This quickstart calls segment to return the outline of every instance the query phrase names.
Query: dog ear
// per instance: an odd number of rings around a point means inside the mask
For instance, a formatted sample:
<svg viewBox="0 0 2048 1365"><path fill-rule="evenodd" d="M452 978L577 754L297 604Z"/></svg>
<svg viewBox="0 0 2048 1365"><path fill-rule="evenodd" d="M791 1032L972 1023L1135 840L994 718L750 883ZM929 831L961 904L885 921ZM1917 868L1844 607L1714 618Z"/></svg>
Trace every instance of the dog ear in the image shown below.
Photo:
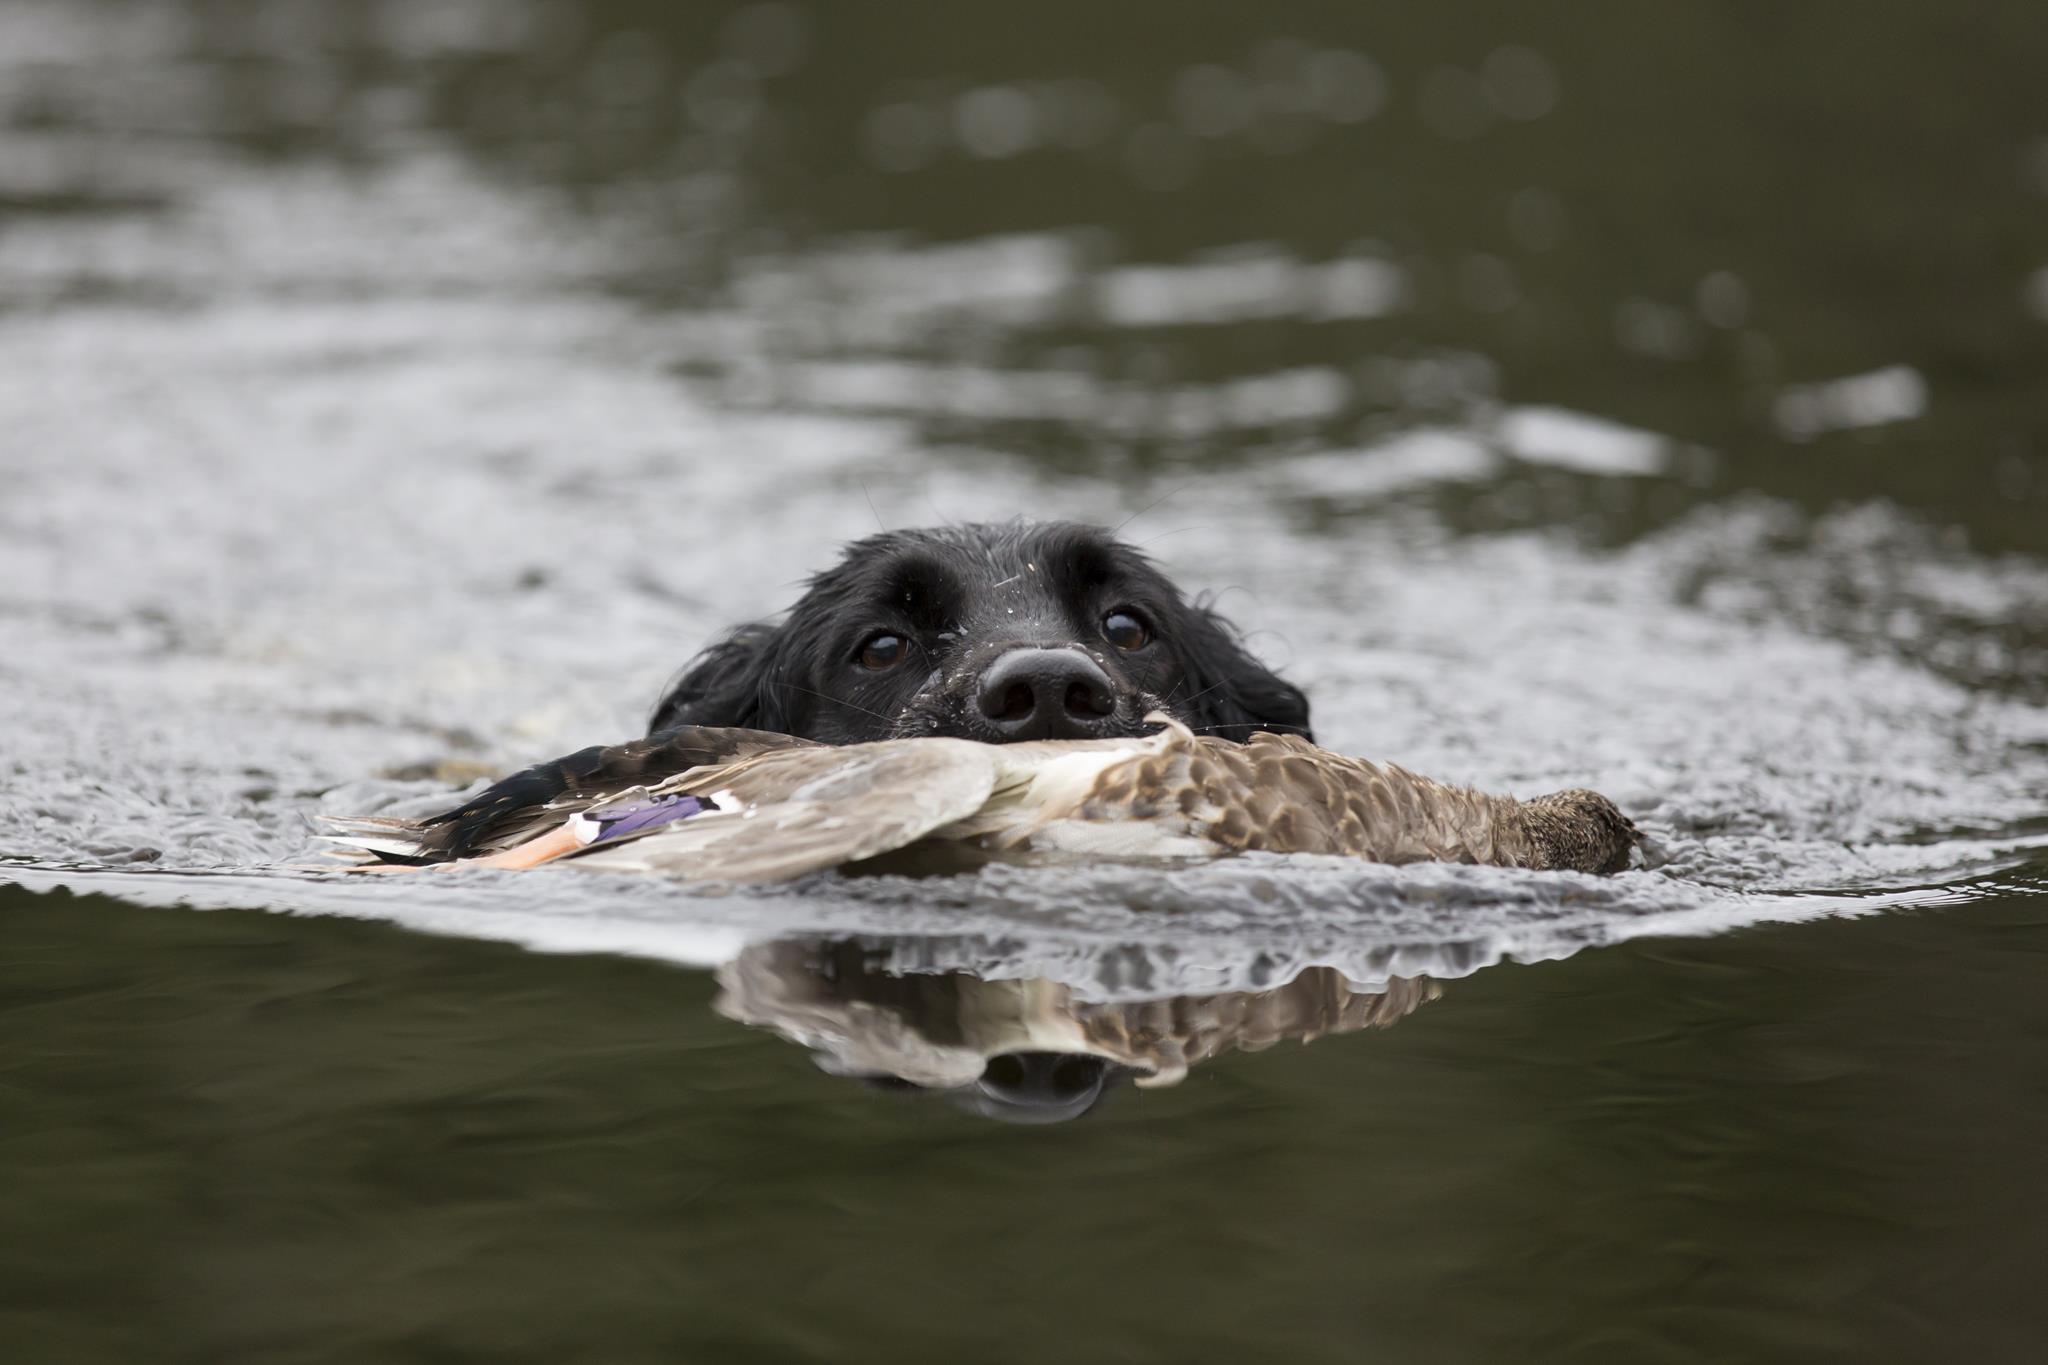
<svg viewBox="0 0 2048 1365"><path fill-rule="evenodd" d="M1241 741L1258 731L1294 734L1313 741L1309 725L1309 703L1304 693L1266 668L1246 651L1235 629L1214 611L1199 603L1189 605L1183 628L1185 638L1183 695L1188 696L1188 723L1195 732Z"/></svg>
<svg viewBox="0 0 2048 1365"><path fill-rule="evenodd" d="M658 733L683 725L741 728L792 734L795 720L781 694L786 690L773 685L783 629L765 624L739 627L725 639L707 648L687 665L654 709L649 733Z"/></svg>

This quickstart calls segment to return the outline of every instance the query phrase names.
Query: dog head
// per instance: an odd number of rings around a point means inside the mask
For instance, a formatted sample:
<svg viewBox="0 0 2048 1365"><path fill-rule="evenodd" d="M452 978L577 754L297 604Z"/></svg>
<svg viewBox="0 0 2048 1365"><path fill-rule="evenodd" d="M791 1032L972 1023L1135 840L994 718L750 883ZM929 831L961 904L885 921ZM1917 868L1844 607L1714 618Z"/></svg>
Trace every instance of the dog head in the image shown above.
<svg viewBox="0 0 2048 1365"><path fill-rule="evenodd" d="M1099 738L1140 734L1149 711L1162 710L1199 732L1240 740L1259 730L1309 734L1306 697L1250 657L1226 622L1200 603L1190 602L1145 556L1100 529L1071 523L1018 523L886 532L852 544L839 564L814 578L783 623L745 626L692 662L655 710L655 731L683 724L745 727L840 744L936 734L992 742L1050 738Z"/></svg>

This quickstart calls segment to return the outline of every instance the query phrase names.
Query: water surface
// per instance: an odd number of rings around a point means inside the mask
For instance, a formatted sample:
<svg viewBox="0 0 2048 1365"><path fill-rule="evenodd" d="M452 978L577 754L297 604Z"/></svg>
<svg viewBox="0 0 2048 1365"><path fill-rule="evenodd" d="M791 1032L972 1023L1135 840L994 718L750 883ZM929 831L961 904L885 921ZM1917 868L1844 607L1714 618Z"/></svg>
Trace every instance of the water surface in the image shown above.
<svg viewBox="0 0 2048 1365"><path fill-rule="evenodd" d="M78 3L0 4L0 829L7 1204L24 1226L0 1272L0 1335L21 1359L1305 1359L2033 1359L2039 1341L2048 925L2048 104L2036 87L2048 33L2029 5L1872 5L1847 17L1683 4L1574 16L1326 7L844 13L811 5ZM720 897L574 871L366 885L304 873L313 811L426 808L481 775L636 730L668 674L719 629L775 611L846 541L876 527L1027 515L1118 524L1311 693L1323 743L1505 791L1599 786L1656 837L1656 866L1609 879L1259 857L1193 869L1004 868L940 879L844 878Z"/></svg>

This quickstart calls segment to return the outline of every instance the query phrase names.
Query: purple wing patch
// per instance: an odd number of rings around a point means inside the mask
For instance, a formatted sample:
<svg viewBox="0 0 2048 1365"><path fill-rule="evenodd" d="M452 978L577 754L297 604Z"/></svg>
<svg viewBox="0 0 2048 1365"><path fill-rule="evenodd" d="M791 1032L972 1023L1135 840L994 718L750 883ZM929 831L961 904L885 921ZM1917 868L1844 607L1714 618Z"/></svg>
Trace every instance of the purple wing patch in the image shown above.
<svg viewBox="0 0 2048 1365"><path fill-rule="evenodd" d="M719 808L714 800L693 795L676 794L593 812L585 812L574 817L576 834L579 842L588 845L643 833L669 823Z"/></svg>

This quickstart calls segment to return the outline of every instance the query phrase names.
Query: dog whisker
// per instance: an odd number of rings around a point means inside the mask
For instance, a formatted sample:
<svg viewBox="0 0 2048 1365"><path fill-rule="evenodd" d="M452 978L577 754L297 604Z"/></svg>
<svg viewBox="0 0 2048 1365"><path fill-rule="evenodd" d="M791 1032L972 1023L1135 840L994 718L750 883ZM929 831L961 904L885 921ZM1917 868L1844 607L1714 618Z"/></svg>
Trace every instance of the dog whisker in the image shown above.
<svg viewBox="0 0 2048 1365"><path fill-rule="evenodd" d="M1192 479L1177 486L1137 511L1128 516L1111 530L1110 534L1115 535L1121 532L1123 528L1194 485L1200 479Z"/></svg>
<svg viewBox="0 0 2048 1365"><path fill-rule="evenodd" d="M1183 700L1182 705L1190 705L1228 685L1228 680L1224 680L1207 687ZM1176 683L1175 688L1169 691L1167 700L1171 700L1173 692L1179 690L1185 679L1181 683Z"/></svg>
<svg viewBox="0 0 2048 1365"><path fill-rule="evenodd" d="M1141 547L1148 546L1161 539L1192 531L1214 529L1214 524L1200 524L1202 525L1185 526L1159 533L1135 543Z"/></svg>
<svg viewBox="0 0 2048 1365"><path fill-rule="evenodd" d="M898 722L894 718L844 698L786 681L776 680L775 685L785 689L804 693L868 715L892 725Z"/></svg>

